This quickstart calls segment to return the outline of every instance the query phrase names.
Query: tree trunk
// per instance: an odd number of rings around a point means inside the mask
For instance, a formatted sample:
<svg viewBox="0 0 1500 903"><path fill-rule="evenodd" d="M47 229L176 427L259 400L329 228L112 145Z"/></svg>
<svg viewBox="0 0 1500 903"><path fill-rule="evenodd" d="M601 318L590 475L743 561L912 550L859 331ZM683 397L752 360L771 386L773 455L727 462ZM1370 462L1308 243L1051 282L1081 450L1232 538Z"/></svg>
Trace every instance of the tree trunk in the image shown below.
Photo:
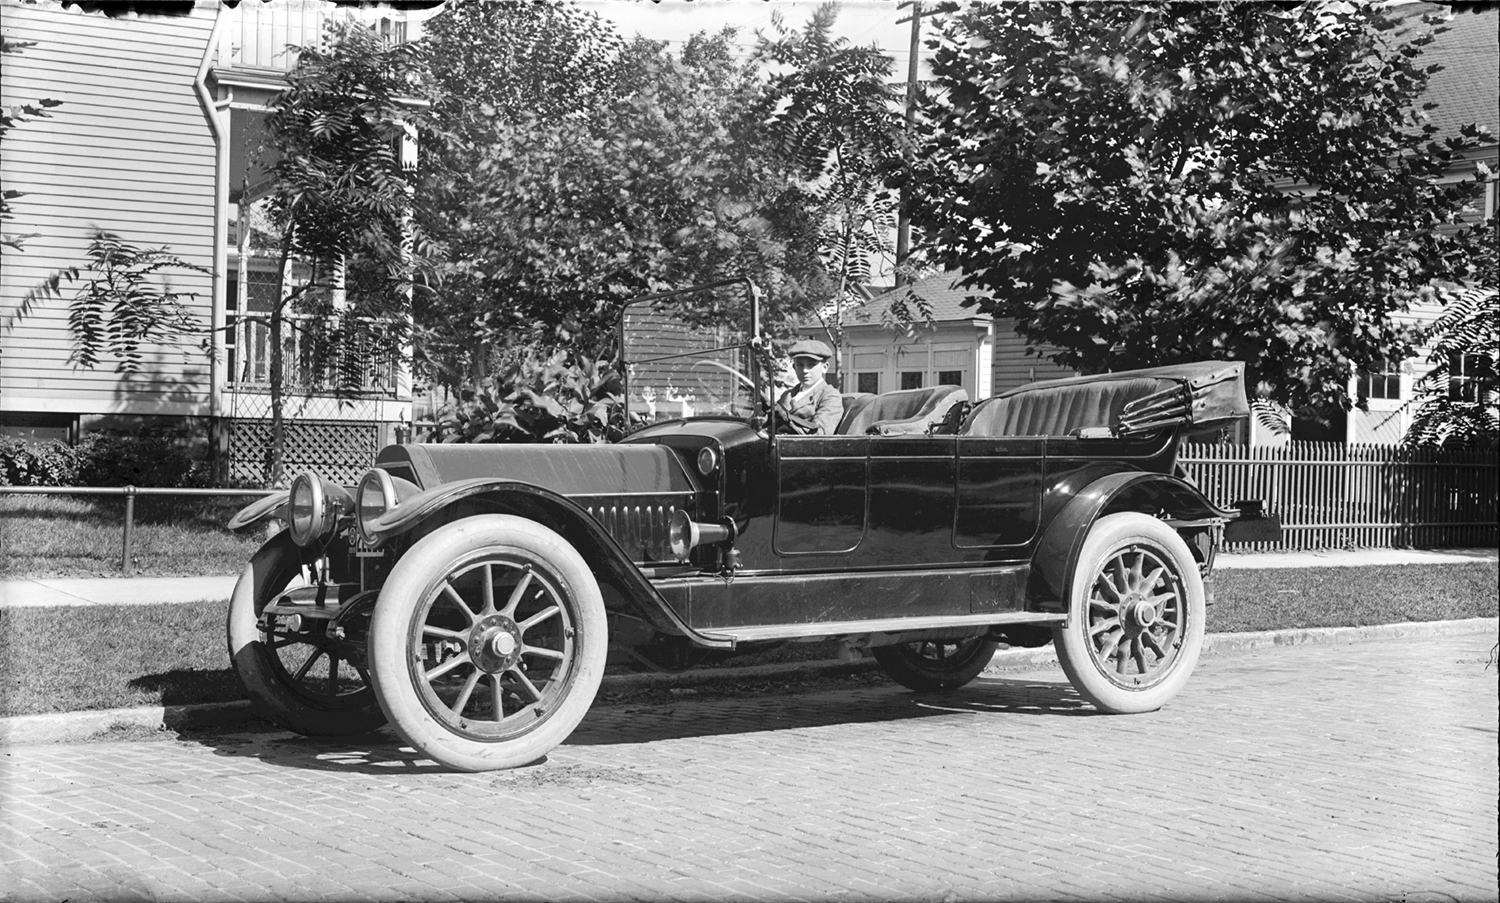
<svg viewBox="0 0 1500 903"><path fill-rule="evenodd" d="M289 228L282 240L278 272L276 297L272 304L269 326L269 383L271 403L272 441L265 472L270 487L281 487L285 482L284 365L282 347L287 272L290 253L291 236Z"/></svg>

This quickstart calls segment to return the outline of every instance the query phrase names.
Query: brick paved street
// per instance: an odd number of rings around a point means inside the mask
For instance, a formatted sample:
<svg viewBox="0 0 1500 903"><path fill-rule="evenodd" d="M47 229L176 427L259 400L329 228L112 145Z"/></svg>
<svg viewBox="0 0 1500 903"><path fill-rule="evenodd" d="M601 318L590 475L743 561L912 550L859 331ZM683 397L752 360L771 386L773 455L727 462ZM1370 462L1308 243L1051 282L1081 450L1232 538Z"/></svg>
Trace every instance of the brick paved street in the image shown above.
<svg viewBox="0 0 1500 903"><path fill-rule="evenodd" d="M373 748L254 732L175 739L4 748L0 897L7 900L520 899L556 900L875 899L1495 900L1497 888L1497 677L1493 630L1461 636L1288 647L1203 660L1184 694L1159 714L1129 717L1093 717L1055 671L985 680L951 696L922 698L883 683L804 693L602 706L543 764L513 773L444 774L386 742Z"/></svg>

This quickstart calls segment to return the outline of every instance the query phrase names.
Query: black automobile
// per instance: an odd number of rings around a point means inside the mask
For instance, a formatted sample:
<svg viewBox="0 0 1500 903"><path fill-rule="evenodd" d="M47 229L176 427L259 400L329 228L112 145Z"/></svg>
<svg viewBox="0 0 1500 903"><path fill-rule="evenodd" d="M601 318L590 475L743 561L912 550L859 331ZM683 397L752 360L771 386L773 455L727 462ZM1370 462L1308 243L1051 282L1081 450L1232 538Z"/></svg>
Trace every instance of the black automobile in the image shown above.
<svg viewBox="0 0 1500 903"><path fill-rule="evenodd" d="M1209 362L1032 384L970 406L961 388L946 386L852 398L834 435L809 435L772 405L756 290L741 280L643 298L624 308L619 333L625 402L639 429L611 445L397 445L386 447L352 491L311 473L235 516L237 530L277 517L287 525L253 556L234 590L227 637L234 668L263 714L291 729L313 735L353 735L390 723L419 754L461 771L512 767L540 759L575 729L596 695L611 644L665 670L787 642L836 639L852 654L868 652L891 678L917 691L949 691L977 677L1000 644L1035 646L1050 642L1077 692L1104 713L1155 711L1178 692L1196 664L1204 633L1204 584L1226 532L1265 540L1278 534L1276 519L1214 504L1175 469L1179 438L1248 416L1240 363Z"/></svg>

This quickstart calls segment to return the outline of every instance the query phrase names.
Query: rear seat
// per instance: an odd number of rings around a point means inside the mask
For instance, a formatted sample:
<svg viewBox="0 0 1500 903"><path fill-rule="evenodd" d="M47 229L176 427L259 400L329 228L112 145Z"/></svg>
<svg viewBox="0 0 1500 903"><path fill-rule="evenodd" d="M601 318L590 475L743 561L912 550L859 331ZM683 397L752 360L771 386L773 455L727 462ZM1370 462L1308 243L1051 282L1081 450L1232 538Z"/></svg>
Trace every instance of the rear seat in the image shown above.
<svg viewBox="0 0 1500 903"><path fill-rule="evenodd" d="M1147 377L1135 377L1068 384L1070 380L1032 384L983 401L972 409L960 430L963 435L994 437L1019 436L1067 436L1081 429L1113 427L1127 404L1148 396L1169 385L1168 381Z"/></svg>
<svg viewBox="0 0 1500 903"><path fill-rule="evenodd" d="M956 404L968 402L967 392L960 386L945 385L927 388L897 391L856 400L851 404L846 401L846 412L835 433L841 435L894 435L923 434L935 424L941 423Z"/></svg>

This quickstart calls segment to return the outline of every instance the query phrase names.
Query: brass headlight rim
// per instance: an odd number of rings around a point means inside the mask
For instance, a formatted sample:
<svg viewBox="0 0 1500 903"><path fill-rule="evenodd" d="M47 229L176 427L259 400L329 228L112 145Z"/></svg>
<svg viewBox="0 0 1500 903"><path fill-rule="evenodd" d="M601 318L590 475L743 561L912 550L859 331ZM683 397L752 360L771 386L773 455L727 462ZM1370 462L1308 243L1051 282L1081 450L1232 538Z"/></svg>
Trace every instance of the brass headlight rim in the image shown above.
<svg viewBox="0 0 1500 903"><path fill-rule="evenodd" d="M698 450L695 462L700 475L707 477L713 474L719 467L719 452L711 445L706 445Z"/></svg>
<svg viewBox="0 0 1500 903"><path fill-rule="evenodd" d="M329 524L328 498L324 491L322 479L310 471L305 471L293 479L286 505L288 529L295 544L305 547L314 543L328 532ZM310 496L308 526L305 534L298 529L297 504L299 484L305 486Z"/></svg>
<svg viewBox="0 0 1500 903"><path fill-rule="evenodd" d="M399 499L390 474L382 468L372 466L361 478L356 488L355 500L356 514L355 522L358 535L365 544L373 547L378 545L380 541L378 534L367 528L367 523L373 523L390 511L399 506ZM368 516L365 504L365 483L373 478L378 485L381 503L379 512Z"/></svg>

